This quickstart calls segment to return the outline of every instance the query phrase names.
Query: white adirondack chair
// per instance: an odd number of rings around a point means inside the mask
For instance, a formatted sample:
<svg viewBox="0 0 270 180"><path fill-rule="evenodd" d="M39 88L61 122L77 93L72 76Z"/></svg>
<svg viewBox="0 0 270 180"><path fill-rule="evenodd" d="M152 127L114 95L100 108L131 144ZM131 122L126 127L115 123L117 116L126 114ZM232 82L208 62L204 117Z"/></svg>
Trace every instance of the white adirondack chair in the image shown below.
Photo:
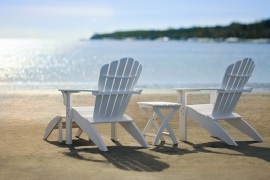
<svg viewBox="0 0 270 180"><path fill-rule="evenodd" d="M245 87L247 82L250 77L255 66L253 60L249 58L244 59L228 66L225 73L222 83L220 88L208 88L204 89L194 88L174 88L177 92L179 102L184 105L180 108L180 140L185 141L187 140L186 125L186 117L188 117L203 127L211 133L213 137L217 137L229 145L237 146L237 144L227 132L218 124L217 120L224 120L236 128L252 138L257 141L263 141L262 137L238 114L233 112L242 93L245 92L251 92L252 88ZM189 93L193 93L197 91L211 91L210 96L210 104L187 105L187 96Z"/></svg>
<svg viewBox="0 0 270 180"><path fill-rule="evenodd" d="M66 106L67 113L66 118L66 144L72 144L72 130L72 118L80 128L75 136L79 136L84 131L89 137L98 147L101 151L108 151L99 133L93 125L100 123L112 123L112 139L116 141L116 128L115 123L119 123L129 133L144 147L149 147L149 146L141 132L134 122L132 118L124 114L126 110L132 94L141 94L141 90L133 90L136 84L142 70L142 65L137 61L135 61L131 58L123 58L118 61L114 61L109 64L106 64L101 68L98 85L98 90L77 90L59 89L63 93L64 103ZM83 92L92 92L92 94L96 96L95 105L88 107L72 107L71 93ZM55 120L54 125L48 125L47 129L44 136L46 140L57 123Z"/></svg>

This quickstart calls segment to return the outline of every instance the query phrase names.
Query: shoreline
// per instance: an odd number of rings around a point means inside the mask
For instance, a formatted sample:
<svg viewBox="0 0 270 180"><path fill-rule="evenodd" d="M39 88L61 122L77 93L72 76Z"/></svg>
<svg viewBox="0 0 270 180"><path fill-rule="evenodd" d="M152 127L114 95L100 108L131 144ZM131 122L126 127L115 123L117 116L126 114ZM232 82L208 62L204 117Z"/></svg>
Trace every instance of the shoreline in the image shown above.
<svg viewBox="0 0 270 180"><path fill-rule="evenodd" d="M0 95L5 95L3 94L9 95L13 95L11 94L18 95L60 95L58 94L62 95L61 92L62 91L54 90L30 90L10 91L1 91ZM174 90L143 90L141 94L138 95L176 95L176 91ZM249 93L248 94L253 95L259 94L261 95L263 94L270 95L270 92L268 91L258 91L256 92L251 92ZM72 93L75 95L92 95L92 93L90 92L82 92L78 93ZM207 94L207 92L201 91L203 92L198 92L198 94ZM246 93L243 95L247 94L247 93Z"/></svg>
<svg viewBox="0 0 270 180"><path fill-rule="evenodd" d="M87 40L79 40L83 42L100 41L110 41L137 42L148 42L146 41L155 42L184 42L191 43L189 42L202 43L242 43L261 44L270 44L270 38L265 38L247 39L243 39L235 37L220 38L198 37L187 38L177 39L171 39L165 36L166 37L161 37L154 39L147 38L143 39L137 39L132 37L128 37L120 39L108 38L93 39Z"/></svg>
<svg viewBox="0 0 270 180"><path fill-rule="evenodd" d="M43 89L35 89L37 88L29 89L21 89L23 88L17 89L11 89L3 88L4 87L0 88L0 94L58 94L60 93L61 95L61 91L58 91L58 89L50 89L52 88L47 89L41 88ZM176 94L176 92L174 89L170 88L141 88L134 88L142 90L142 94ZM248 94L269 94L270 92L270 87L268 88L255 88ZM63 89L96 89L94 88L71 88L68 86L64 86L60 88ZM209 86L205 87L189 86L187 86L185 87L194 88L206 88ZM172 87L175 88L184 88L185 86L180 86L178 87ZM80 94L90 94L85 92L84 92L80 92ZM210 87L215 87L213 86L212 86Z"/></svg>

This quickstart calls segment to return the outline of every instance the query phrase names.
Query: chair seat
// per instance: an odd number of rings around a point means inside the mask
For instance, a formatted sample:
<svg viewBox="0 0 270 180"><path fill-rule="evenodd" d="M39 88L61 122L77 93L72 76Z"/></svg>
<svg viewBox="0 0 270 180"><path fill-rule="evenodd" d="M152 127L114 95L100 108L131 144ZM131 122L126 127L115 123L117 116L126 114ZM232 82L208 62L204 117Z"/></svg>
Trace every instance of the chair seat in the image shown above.
<svg viewBox="0 0 270 180"><path fill-rule="evenodd" d="M74 107L72 108L81 114L81 115L92 116L93 116L94 108L94 106L86 106L84 107Z"/></svg>
<svg viewBox="0 0 270 180"><path fill-rule="evenodd" d="M93 124L96 123L96 124L99 123L107 123L124 122L128 122L133 121L132 118L124 114L125 115L121 118L116 119L115 117L115 119L109 118L105 119L107 118L101 119L94 119L93 115L94 110L94 106L87 106L85 107L73 107L73 111L74 110L80 115L91 123Z"/></svg>
<svg viewBox="0 0 270 180"><path fill-rule="evenodd" d="M208 116L212 115L212 111L214 106L213 104L200 104L196 105L187 105L188 108L191 108L198 112L198 113L203 114Z"/></svg>
<svg viewBox="0 0 270 180"><path fill-rule="evenodd" d="M212 114L214 106L213 104L198 104L196 105L187 105L187 113L191 113L191 112L190 108L191 109L195 111L200 114L202 114L211 118L215 120L222 120L231 119L240 118L242 117L238 114L233 112L229 114L225 114L213 115Z"/></svg>

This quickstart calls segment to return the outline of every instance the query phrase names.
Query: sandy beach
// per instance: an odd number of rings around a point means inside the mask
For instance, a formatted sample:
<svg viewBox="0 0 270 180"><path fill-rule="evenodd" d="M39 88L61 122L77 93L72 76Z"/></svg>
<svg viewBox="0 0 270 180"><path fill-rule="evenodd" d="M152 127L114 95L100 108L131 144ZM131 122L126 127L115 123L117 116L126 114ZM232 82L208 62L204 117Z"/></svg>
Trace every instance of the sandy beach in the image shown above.
<svg viewBox="0 0 270 180"><path fill-rule="evenodd" d="M0 180L23 179L129 179L233 179L253 180L257 179L266 180L270 179L270 93L259 93L243 94L235 110L263 137L265 141L258 143L224 122L220 123L236 141L239 146L235 147L227 145L218 139L213 138L207 131L188 118L188 142L179 141L178 145L173 145L170 137L165 137L166 143L161 143L157 146L153 146L154 137L145 137L151 148L143 148L122 128L118 125L118 142L110 141L110 124L96 126L109 150L108 152L101 152L87 137L84 132L79 140L74 136L77 130L73 128L73 145L65 145L65 133L63 129L63 143L58 143L57 138L57 130L53 131L47 141L42 139L47 125L54 116L65 114L65 107L62 102L62 93L32 93L0 93ZM126 114L132 117L142 131L149 119L136 103L140 101L164 101L177 102L176 92L169 94L145 94L133 96L127 110ZM74 106L94 105L94 97L90 94L73 94ZM170 123L177 138L179 140L179 116L177 112ZM191 103L201 103L207 101L208 95L192 95L189 99Z"/></svg>

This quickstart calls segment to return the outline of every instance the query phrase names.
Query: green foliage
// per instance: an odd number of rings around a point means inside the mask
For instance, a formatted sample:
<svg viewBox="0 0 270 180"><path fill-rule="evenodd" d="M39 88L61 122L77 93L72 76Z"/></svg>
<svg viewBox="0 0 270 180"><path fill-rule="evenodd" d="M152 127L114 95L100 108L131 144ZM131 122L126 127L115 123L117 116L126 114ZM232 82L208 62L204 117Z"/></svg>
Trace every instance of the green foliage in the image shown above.
<svg viewBox="0 0 270 180"><path fill-rule="evenodd" d="M163 37L168 37L168 38L177 40L180 39L184 39L196 37L199 38L223 38L234 37L242 39L270 38L270 19L250 24L233 23L228 26L203 27L195 27L184 29L186 28L175 29L169 28L171 29L161 31L155 30L149 30L127 31L120 31L112 33L104 34L96 34L90 38L92 39L123 39L127 38L142 39L148 39L152 40Z"/></svg>

